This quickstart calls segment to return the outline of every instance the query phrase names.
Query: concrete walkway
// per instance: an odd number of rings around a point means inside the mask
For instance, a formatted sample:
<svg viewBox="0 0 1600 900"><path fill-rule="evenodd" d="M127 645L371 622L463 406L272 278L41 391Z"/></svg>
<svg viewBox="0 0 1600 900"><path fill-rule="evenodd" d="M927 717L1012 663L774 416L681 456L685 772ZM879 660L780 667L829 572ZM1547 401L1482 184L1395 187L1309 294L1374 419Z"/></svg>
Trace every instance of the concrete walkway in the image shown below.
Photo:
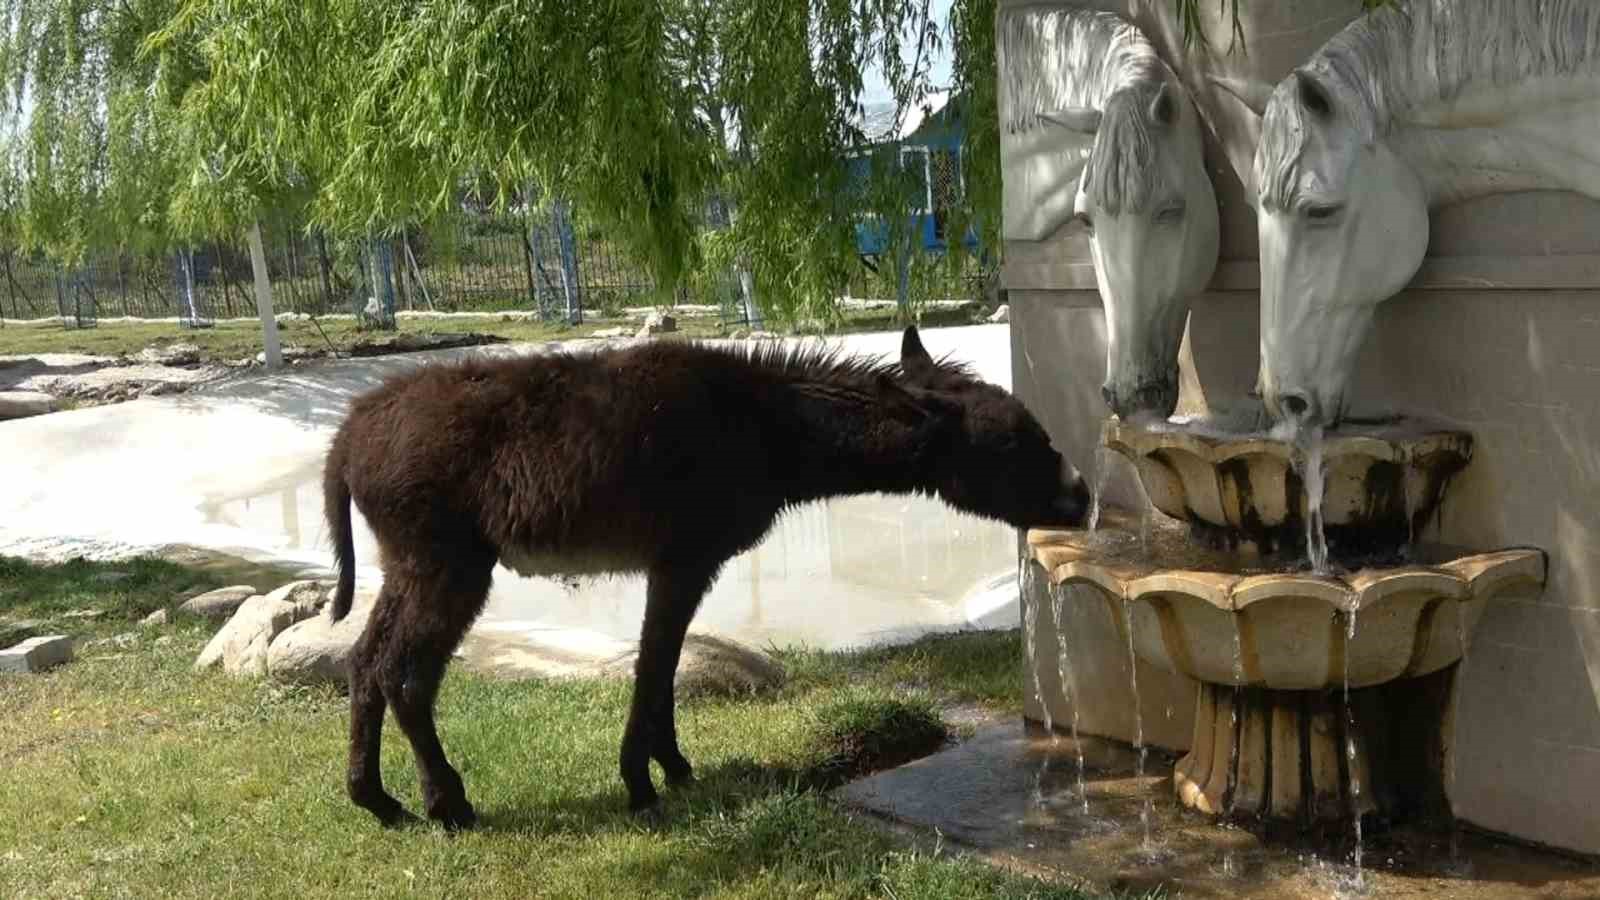
<svg viewBox="0 0 1600 900"><path fill-rule="evenodd" d="M183 543L257 559L330 565L318 487L325 448L351 401L389 376L425 361L547 352L562 345L503 345L317 364L191 393L59 413L0 425L0 554L92 555ZM1015 564L1010 529L956 515L933 500L898 498L853 498L792 517L750 558L730 567L724 581L753 581L757 614L751 615L749 589L704 615L745 639L764 637L830 645L972 624L974 619L1014 626L1014 595L995 580ZM619 639L635 634L644 598L633 578L594 583L578 592L554 582L533 583L500 569L483 628L589 627ZM924 330L928 351L965 360L987 380L1010 388L1009 332L1004 325ZM828 340L854 352L890 356L898 354L899 332L850 335ZM371 587L378 580L374 550L363 526L357 539L358 577ZM803 609L805 622L773 623L761 603ZM898 572L915 583L885 583L884 572ZM837 603L814 596L825 582Z"/></svg>

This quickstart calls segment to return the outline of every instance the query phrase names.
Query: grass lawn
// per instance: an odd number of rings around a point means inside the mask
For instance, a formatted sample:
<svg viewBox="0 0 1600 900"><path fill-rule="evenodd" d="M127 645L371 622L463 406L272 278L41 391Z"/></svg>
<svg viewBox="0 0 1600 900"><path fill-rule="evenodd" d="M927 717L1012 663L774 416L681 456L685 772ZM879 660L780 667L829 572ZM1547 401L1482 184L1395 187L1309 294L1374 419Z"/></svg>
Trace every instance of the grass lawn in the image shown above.
<svg viewBox="0 0 1600 900"><path fill-rule="evenodd" d="M184 343L197 344L205 361L230 361L255 357L261 350L260 322L229 320L204 329L188 329L171 322L140 323L107 321L93 328L77 329L55 324L7 322L0 332L0 355L39 353L82 353L112 356L132 355L147 347ZM514 342L537 342L584 337L601 330L623 326L637 329L639 320L593 318L578 326L491 314L432 319L401 318L396 330L420 336L469 332L496 335ZM313 321L298 319L280 321L280 342L313 350L327 349L330 344L343 351L359 340L394 334L360 329L352 318ZM899 318L893 309L845 310L838 332L878 331L899 326ZM680 335L692 338L727 337L716 316L680 316L677 320ZM940 308L927 309L920 318L925 326L962 325L981 320L974 308Z"/></svg>
<svg viewBox="0 0 1600 900"><path fill-rule="evenodd" d="M478 831L451 837L431 825L386 832L343 795L347 703L336 690L297 688L189 670L211 629L193 620L142 629L133 622L175 597L214 585L213 577L157 560L43 567L0 557L0 618L38 620L87 640L136 631L136 643L80 649L78 662L42 675L0 677L0 897L110 896L217 897L425 896L635 898L719 897L1074 898L1085 895L897 839L840 809L821 791L856 773L926 752L945 735L938 704L965 700L1013 713L1020 705L1020 648L1016 633L967 635L857 654L785 653L791 680L779 694L758 699L702 699L680 705L679 735L701 783L666 794L662 824L646 828L627 814L616 762L629 685L603 681L502 681L453 670L438 702L441 733L483 821ZM416 777L408 747L391 718L385 727L384 772L390 791L417 812ZM104 611L93 620L66 614L87 608Z"/></svg>

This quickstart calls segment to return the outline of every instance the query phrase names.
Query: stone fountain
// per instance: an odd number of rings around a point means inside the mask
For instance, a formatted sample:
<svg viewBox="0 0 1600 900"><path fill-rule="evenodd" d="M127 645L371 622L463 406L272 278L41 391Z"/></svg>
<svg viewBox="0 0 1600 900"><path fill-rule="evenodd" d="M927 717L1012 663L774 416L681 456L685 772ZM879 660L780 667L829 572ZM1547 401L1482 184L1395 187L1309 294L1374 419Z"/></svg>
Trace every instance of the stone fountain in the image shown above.
<svg viewBox="0 0 1600 900"><path fill-rule="evenodd" d="M1600 775L1600 415L1600 329L1600 183L1592 180L1600 30L1583 3L1401 0L1405 10L1366 17L1352 0L1238 4L1243 27L1236 33L1226 8L1199 4L1201 41L1185 41L1174 5L1121 0L1050 3L1001 1L997 31L1006 242L1002 284L1010 304L1015 386L1069 456L1097 474L1105 507L1095 531L1029 533L1024 542L1029 721L1180 754L1171 782L1178 802L1197 811L1312 826L1439 811L1521 839L1600 854L1600 808L1571 789ZM1104 72L1073 15L1120 15L1164 61L1139 70L1146 79L1178 83L1176 118L1147 117L1137 146L1107 129L1119 107ZM1123 178L1124 203L1105 203L1103 175L1181 153L1190 103L1203 123L1204 167L1172 166L1142 207L1138 178ZM1547 129L1563 153L1521 147L1540 115L1573 127ZM1545 47L1534 54L1435 54L1432 40L1458 47ZM1439 97L1475 103L1472 134L1462 133ZM1297 197L1294 172L1314 172L1335 197ZM1214 220L1219 240L1163 241ZM1214 265L1191 258L1215 248Z"/></svg>
<svg viewBox="0 0 1600 900"><path fill-rule="evenodd" d="M1445 484L1470 458L1471 440L1465 433L1401 427L1334 433L1309 451L1284 437L1258 433L1232 436L1190 425L1131 425L1114 418L1103 429L1105 445L1130 458L1166 524L1144 527L1113 510L1096 530L1030 532L1028 556L1051 591L1071 589L1070 602L1104 605L1131 653L1147 664L1197 682L1192 738L1172 777L1180 803L1206 813L1315 825L1397 811L1445 794L1451 746L1449 703L1425 678L1461 662L1484 607L1502 596L1536 594L1545 579L1545 555L1537 549L1472 550L1409 541L1443 497ZM1306 559L1322 539L1325 527L1331 559L1314 567ZM1306 458L1320 452L1325 475L1306 479Z"/></svg>

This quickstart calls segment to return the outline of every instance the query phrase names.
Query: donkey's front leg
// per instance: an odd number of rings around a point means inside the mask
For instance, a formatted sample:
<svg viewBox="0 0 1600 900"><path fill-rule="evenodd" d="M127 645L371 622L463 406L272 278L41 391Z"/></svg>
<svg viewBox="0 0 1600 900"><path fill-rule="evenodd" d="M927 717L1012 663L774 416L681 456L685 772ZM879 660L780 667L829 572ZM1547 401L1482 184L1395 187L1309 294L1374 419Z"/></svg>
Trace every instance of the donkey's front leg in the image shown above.
<svg viewBox="0 0 1600 900"><path fill-rule="evenodd" d="M640 643L633 697L621 751L621 776L628 790L630 810L640 812L655 808L658 798L650 777L649 762L652 757L662 764L669 785L691 780L692 768L677 747L673 703L674 677L687 629L718 568L715 564L693 563L660 564L649 571L646 608Z"/></svg>

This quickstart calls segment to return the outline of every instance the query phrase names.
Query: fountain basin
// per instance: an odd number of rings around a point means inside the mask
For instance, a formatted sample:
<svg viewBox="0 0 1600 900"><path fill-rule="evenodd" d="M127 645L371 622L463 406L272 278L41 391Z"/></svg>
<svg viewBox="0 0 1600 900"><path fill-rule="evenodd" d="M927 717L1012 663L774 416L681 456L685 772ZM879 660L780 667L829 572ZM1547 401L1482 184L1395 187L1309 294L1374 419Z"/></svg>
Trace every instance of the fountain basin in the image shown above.
<svg viewBox="0 0 1600 900"><path fill-rule="evenodd" d="M1299 552L1305 545L1305 523L1310 513L1305 481L1305 450L1285 435L1251 431L1218 423L1155 421L1127 422L1112 416L1102 427L1102 443L1132 461L1151 503L1168 516L1190 523L1215 545L1258 553ZM1436 512L1450 478L1470 461L1473 445L1471 435L1404 419L1378 424L1349 424L1323 434L1319 446L1325 473L1321 512L1329 547L1336 553L1350 554L1406 544Z"/></svg>
<svg viewBox="0 0 1600 900"><path fill-rule="evenodd" d="M1193 549L1176 556L1159 546L1148 550L1138 534L1117 521L1098 532L1035 530L1028 534L1029 553L1053 591L1072 590L1074 602L1106 603L1133 653L1148 663L1200 682L1190 753L1180 760L1173 777L1184 805L1212 814L1249 814L1308 825L1384 811L1400 790L1391 757L1414 748L1389 749L1395 718L1382 709L1418 706L1403 695L1385 698L1379 688L1434 674L1460 661L1485 604L1499 596L1541 590L1547 572L1544 552L1533 548L1470 552L1459 548L1422 547L1412 553L1415 561L1326 575L1263 569L1239 564L1239 557ZM1424 703L1433 733L1417 740L1448 749L1442 703Z"/></svg>

